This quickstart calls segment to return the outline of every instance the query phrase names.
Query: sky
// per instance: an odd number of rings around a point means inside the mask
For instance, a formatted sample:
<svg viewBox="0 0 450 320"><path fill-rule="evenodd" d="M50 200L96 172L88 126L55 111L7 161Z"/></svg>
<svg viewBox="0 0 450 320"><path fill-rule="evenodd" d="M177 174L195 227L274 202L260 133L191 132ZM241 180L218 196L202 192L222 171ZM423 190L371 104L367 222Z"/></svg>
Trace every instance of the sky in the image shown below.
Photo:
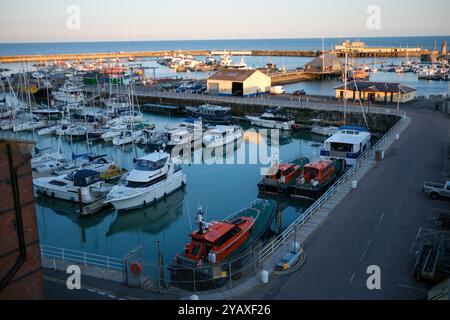
<svg viewBox="0 0 450 320"><path fill-rule="evenodd" d="M299 38L340 37L428 36L450 35L449 0L322 0L318 1L290 0L229 0L225 1L209 0L43 0L36 1L26 0L0 0L0 43L35 42L109 41L194 40L219 39ZM373 11L370 15L366 12L371 5L376 5L380 11ZM79 16L77 10L68 12L73 5L79 8ZM372 28L367 27L368 20Z"/></svg>

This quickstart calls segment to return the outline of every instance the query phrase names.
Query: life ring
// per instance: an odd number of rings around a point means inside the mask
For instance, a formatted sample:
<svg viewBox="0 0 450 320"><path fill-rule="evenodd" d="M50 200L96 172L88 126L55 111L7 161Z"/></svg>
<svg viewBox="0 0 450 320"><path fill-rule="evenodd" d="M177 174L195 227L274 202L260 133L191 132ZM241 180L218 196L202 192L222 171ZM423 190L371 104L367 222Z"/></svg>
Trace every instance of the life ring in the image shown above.
<svg viewBox="0 0 450 320"><path fill-rule="evenodd" d="M136 277L141 275L143 270L143 268L141 264L137 262L132 262L130 266L130 270L133 275L136 276Z"/></svg>

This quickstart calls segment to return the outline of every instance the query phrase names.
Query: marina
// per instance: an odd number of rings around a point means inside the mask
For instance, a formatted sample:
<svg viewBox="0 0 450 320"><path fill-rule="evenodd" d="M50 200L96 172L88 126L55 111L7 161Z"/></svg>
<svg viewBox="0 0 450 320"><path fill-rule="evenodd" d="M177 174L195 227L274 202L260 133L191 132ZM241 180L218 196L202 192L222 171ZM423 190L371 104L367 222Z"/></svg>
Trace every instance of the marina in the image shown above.
<svg viewBox="0 0 450 320"><path fill-rule="evenodd" d="M200 300L306 298L418 298L419 292L399 293L397 282L423 287L448 278L447 236L448 216L444 211L450 182L438 182L439 175L445 176L449 161L443 136L450 114L450 66L447 36L210 40L29 43L0 43L0 125L1 191L7 194L2 212L17 233L19 255L25 246L34 246L33 260L39 260L35 273L49 286L64 283L52 276L64 277L73 263L96 285L88 292L118 298L126 292L127 298ZM379 263L386 270L386 291L362 291L360 285L365 285L366 266ZM35 227L23 227L22 211L33 214ZM16 275L14 270L0 282L0 294ZM414 205L425 213L434 204L438 214L421 218ZM19 233L34 232L29 245ZM210 27L201 29L206 35L215 23L203 17ZM137 37L123 24L127 39ZM339 288L327 288L326 281L339 283ZM67 26L68 34L81 32ZM414 259L414 276L408 273Z"/></svg>

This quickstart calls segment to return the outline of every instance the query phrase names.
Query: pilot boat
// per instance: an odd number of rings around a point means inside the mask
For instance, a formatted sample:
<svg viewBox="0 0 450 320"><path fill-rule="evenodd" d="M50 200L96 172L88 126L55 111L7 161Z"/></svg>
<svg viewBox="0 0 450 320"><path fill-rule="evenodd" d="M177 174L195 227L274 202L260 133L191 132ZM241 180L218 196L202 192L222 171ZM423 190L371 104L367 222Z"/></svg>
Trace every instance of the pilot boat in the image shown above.
<svg viewBox="0 0 450 320"><path fill-rule="evenodd" d="M285 194L289 192L291 185L295 184L296 180L301 174L304 166L309 163L309 159L302 157L290 161L282 163L276 163L268 172L258 184L258 188L260 192L270 194Z"/></svg>
<svg viewBox="0 0 450 320"><path fill-rule="evenodd" d="M177 287L189 290L207 290L223 286L230 276L236 280L241 274L243 260L251 245L252 241L263 241L273 222L277 209L276 201L267 200L259 200L254 202L248 207L243 209L220 221L206 222L205 215L202 208L198 209L196 222L199 228L190 234L190 241L186 244L182 253L176 255L168 268L171 275L171 285Z"/></svg>
<svg viewBox="0 0 450 320"><path fill-rule="evenodd" d="M186 177L183 173L181 167L181 163L178 158L172 158L168 153L160 152L153 153L135 160L135 169L131 171L126 180L126 185L114 186L106 198L106 203L110 203L118 210L129 210L147 206L165 197L179 189L186 184Z"/></svg>
<svg viewBox="0 0 450 320"><path fill-rule="evenodd" d="M305 165L301 176L291 188L291 197L298 198L311 199L315 200L319 198L335 180L339 177L343 170L343 166L341 160L321 160Z"/></svg>
<svg viewBox="0 0 450 320"><path fill-rule="evenodd" d="M91 204L104 198L110 189L102 179L97 171L87 170L80 170L67 175L55 177L36 178L33 181L37 194L74 202L80 202L84 204Z"/></svg>

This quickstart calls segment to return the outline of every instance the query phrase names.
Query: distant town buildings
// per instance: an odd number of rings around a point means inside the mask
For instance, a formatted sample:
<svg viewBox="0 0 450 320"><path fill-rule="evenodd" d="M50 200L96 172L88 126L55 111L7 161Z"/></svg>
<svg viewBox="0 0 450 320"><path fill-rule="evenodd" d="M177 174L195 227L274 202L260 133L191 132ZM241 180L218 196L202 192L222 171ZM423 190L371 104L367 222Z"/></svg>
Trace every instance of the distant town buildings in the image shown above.
<svg viewBox="0 0 450 320"><path fill-rule="evenodd" d="M407 47L368 47L364 42L360 41L351 41L347 40L341 44L336 45L335 48L334 53L339 56L342 56L346 54L353 57L367 57L400 56L413 56L418 57L425 51L421 48L415 47L411 48Z"/></svg>

